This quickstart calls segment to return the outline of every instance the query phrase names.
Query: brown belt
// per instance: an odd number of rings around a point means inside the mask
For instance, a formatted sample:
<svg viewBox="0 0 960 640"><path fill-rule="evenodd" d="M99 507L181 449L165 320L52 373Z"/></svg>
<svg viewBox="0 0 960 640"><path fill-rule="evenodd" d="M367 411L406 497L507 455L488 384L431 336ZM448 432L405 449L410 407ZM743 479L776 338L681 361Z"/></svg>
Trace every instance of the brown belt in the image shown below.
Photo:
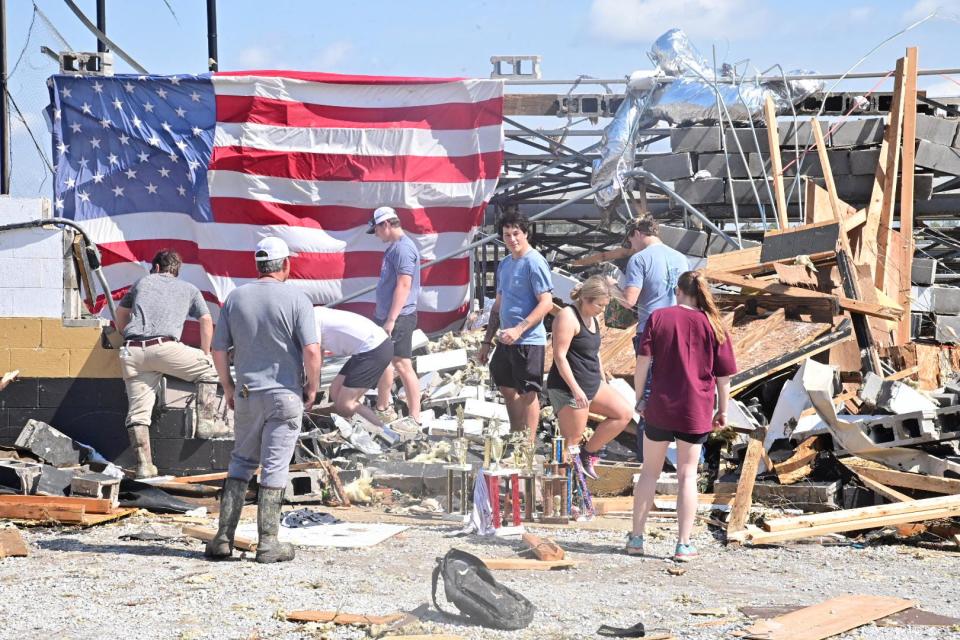
<svg viewBox="0 0 960 640"><path fill-rule="evenodd" d="M171 337L158 337L145 340L131 340L123 342L125 346L130 346L144 348L155 345L161 344L165 342L180 342L176 339Z"/></svg>

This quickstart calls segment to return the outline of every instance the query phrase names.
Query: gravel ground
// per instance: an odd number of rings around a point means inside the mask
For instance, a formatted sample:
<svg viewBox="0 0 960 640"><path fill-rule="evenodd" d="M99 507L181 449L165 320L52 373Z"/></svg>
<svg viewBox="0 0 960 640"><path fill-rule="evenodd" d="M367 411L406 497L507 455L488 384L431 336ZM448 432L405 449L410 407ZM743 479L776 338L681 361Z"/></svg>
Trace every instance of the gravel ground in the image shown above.
<svg viewBox="0 0 960 640"><path fill-rule="evenodd" d="M451 538L449 526L414 526L376 547L358 550L299 549L295 562L261 566L247 559L213 563L202 560L200 542L184 539L159 542L121 541L119 536L146 529L174 535L180 528L145 515L89 529L21 529L32 553L29 557L0 559L0 637L5 638L271 638L365 638L367 629L299 624L283 621L283 612L298 609L339 609L349 612L379 614L413 610L429 602L430 578L435 558L454 545L484 557L509 557L524 547L519 540ZM702 528L695 538L702 555L697 562L679 566L666 557L672 550L673 530L666 524L662 538L648 535L648 551L655 557L633 558L621 554L622 531L569 529L530 530L556 539L581 565L574 570L549 572L497 572L498 578L529 598L539 608L531 628L516 632L500 632L452 623L432 609L401 633L445 633L470 638L591 638L599 624L630 626L639 621L686 639L722 638L750 623L737 606L807 605L846 593L891 595L910 598L929 611L960 618L959 553L899 545L860 547L811 544L765 548L726 549ZM868 625L841 637L871 639L960 638L960 629L934 626L886 627Z"/></svg>

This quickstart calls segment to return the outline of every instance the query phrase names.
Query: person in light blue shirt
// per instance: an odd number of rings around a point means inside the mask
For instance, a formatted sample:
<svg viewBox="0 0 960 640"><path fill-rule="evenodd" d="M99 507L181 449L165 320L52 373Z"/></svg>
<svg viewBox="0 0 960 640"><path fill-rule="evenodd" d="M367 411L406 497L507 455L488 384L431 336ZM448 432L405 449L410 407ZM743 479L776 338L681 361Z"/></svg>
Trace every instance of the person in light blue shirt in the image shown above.
<svg viewBox="0 0 960 640"><path fill-rule="evenodd" d="M492 308L485 338L479 353L481 363L487 362L494 334L498 337L498 345L490 362L491 377L505 399L512 431L527 432L532 443L535 436L540 414L539 394L542 388L546 335L542 320L552 308L552 279L548 264L541 254L530 246L527 234L529 228L527 220L519 214L510 213L499 220L500 233L510 254L501 261L496 272L496 298Z"/></svg>
<svg viewBox="0 0 960 640"><path fill-rule="evenodd" d="M628 308L637 307L637 331L634 341L635 354L639 355L639 339L650 316L655 310L676 305L676 288L681 274L689 270L688 260L683 254L664 244L659 237L659 224L653 216L645 215L628 222L623 243L636 252L629 259L619 296L620 302ZM651 384L655 371L651 362L651 375L640 380L635 370L635 387L638 397L638 404L649 396ZM637 429L637 458L642 460L642 443L645 424L642 418Z"/></svg>

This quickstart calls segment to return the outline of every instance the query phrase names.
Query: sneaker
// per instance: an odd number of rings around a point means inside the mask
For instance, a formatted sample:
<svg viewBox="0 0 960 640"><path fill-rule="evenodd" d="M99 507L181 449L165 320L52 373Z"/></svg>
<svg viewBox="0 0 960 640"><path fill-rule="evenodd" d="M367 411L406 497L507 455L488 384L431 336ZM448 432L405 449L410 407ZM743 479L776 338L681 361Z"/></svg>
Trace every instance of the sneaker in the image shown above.
<svg viewBox="0 0 960 640"><path fill-rule="evenodd" d="M687 562L696 559L699 555L696 547L692 544L677 543L673 559L678 562Z"/></svg>
<svg viewBox="0 0 960 640"><path fill-rule="evenodd" d="M628 534L625 549L626 555L639 556L644 556L644 537L641 535Z"/></svg>
<svg viewBox="0 0 960 640"><path fill-rule="evenodd" d="M399 417L392 407L388 407L384 409L375 408L375 415L383 424L387 424L394 421L398 419Z"/></svg>
<svg viewBox="0 0 960 640"><path fill-rule="evenodd" d="M595 480L599 479L599 476L594 466L599 460L598 456L587 451L584 446L580 448L579 456L583 473L588 477Z"/></svg>

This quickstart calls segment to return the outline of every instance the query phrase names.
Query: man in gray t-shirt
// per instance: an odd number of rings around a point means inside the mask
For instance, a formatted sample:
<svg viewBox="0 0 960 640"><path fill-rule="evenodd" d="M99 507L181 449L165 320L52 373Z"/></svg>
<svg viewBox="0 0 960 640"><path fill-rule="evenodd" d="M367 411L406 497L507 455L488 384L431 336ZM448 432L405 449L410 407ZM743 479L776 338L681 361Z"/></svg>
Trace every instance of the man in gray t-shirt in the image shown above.
<svg viewBox="0 0 960 640"><path fill-rule="evenodd" d="M283 493L286 487L291 459L300 434L303 410L312 406L319 386L321 355L312 302L304 293L286 281L290 273L290 258L295 256L281 238L267 237L258 243L255 255L259 279L231 292L224 303L213 339L213 357L229 404L235 411L235 442L222 495L219 528L216 536L206 545L205 556L216 559L230 557L234 536L249 481L259 467L258 527L259 537L256 560L262 563L288 561L294 558L293 546L277 541ZM230 372L230 349L233 353L235 377Z"/></svg>
<svg viewBox="0 0 960 640"><path fill-rule="evenodd" d="M213 327L211 316L199 290L191 284L178 279L181 261L176 251L162 250L153 257L151 273L135 283L121 301L117 309L117 328L125 340L120 352L120 363L128 398L127 429L137 456L136 478L156 476L157 470L152 461L149 432L153 407L162 376L166 374L198 384L198 410L197 435L206 438L227 435L229 430L216 419L216 372L209 354ZM190 347L179 342L186 317L191 317L199 321L201 349Z"/></svg>

